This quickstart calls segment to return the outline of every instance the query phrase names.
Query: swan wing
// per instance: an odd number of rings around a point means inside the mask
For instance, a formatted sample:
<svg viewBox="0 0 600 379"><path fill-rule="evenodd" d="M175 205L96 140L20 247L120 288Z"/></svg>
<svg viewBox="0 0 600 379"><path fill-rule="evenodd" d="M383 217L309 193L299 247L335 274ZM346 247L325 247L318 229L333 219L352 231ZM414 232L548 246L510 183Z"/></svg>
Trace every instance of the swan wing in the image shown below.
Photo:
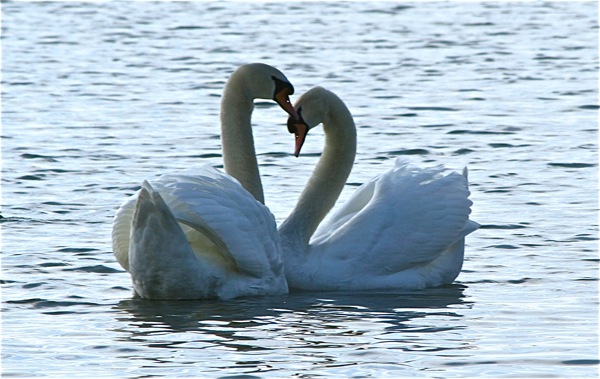
<svg viewBox="0 0 600 379"><path fill-rule="evenodd" d="M167 201L176 219L197 232L186 232L197 254L202 252L194 245L198 240L198 233L217 245L225 246L228 258L235 262L237 269L248 274L259 277L273 271L282 269L279 238L274 217L266 206L259 202L234 179L209 166L205 166L200 173L196 170L193 175L164 176L164 181L168 183L159 192L167 194ZM209 224L210 232L207 232Z"/></svg>
<svg viewBox="0 0 600 379"><path fill-rule="evenodd" d="M151 184L144 182L141 189L118 210L113 226L113 243L115 255L121 264L130 272L136 292L145 298L168 299L229 298L245 295L257 295L286 293L287 289L281 257L280 243L273 216L266 207L257 201L235 180L208 166L201 169L179 175L163 175Z"/></svg>
<svg viewBox="0 0 600 379"><path fill-rule="evenodd" d="M184 232L196 255L231 266L234 270L258 277L274 269L282 270L279 241L274 217L267 207L257 201L234 179L207 165L195 170L176 175L163 175L153 182L153 187L161 196ZM129 271L129 249L131 229L136 203L139 191L121 205L113 221L112 237L114 254L121 266Z"/></svg>
<svg viewBox="0 0 600 379"><path fill-rule="evenodd" d="M139 193L139 191L127 199L118 209L114 217L112 225L112 243L113 253L118 262L125 270L129 271L129 250L131 227L134 215L137 200Z"/></svg>
<svg viewBox="0 0 600 379"><path fill-rule="evenodd" d="M164 175L154 182L153 186L160 194L182 228L188 240L197 256L230 265L234 270L258 277L282 269L279 240L274 217L266 206L257 201L234 179L207 165L195 170L176 175ZM129 217L130 205L126 202L118 214L114 224L113 233L117 238L113 245L117 247L114 251L121 253L126 233L124 225Z"/></svg>
<svg viewBox="0 0 600 379"><path fill-rule="evenodd" d="M333 254L335 258L354 261L364 269L369 268L385 272L395 272L418 265L424 265L434 260L447 248L474 229L468 219L472 202L468 198L469 194L466 176L457 173L443 174L445 170L442 166L425 169L420 169L410 166L405 160L397 160L394 168L364 184L356 192L317 232L311 243L311 248L318 254Z"/></svg>

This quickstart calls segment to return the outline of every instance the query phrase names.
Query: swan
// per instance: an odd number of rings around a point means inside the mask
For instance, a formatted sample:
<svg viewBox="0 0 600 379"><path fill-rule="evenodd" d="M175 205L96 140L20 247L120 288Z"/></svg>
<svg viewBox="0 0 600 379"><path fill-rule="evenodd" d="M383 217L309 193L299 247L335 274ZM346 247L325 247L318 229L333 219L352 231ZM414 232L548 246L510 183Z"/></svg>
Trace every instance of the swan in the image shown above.
<svg viewBox="0 0 600 379"><path fill-rule="evenodd" d="M178 174L162 175L151 183L144 181L139 191L123 203L114 216L112 234L113 252L119 264L130 273L135 293L142 298L157 299L199 299L214 298L227 299L242 296L286 294L288 289L284 274L280 245L274 217L265 205L252 136L251 119L254 98L273 99L292 117L298 117L288 97L294 92L292 84L280 71L266 64L254 63L241 66L231 75L225 86L221 102L221 132L224 168L226 174L207 165Z"/></svg>
<svg viewBox="0 0 600 379"><path fill-rule="evenodd" d="M392 169L370 180L358 188L352 197L321 223L334 205L343 188L352 168L356 151L356 128L349 110L337 95L321 87L315 87L301 96L294 105L300 117L288 119L288 128L296 137L295 156L299 153L308 131L322 122L325 135L325 148L293 211L279 228L288 286L292 289L321 291L419 289L452 283L461 271L463 261L465 236L477 229L479 225L469 219L470 207L467 172L445 174L442 166L422 169L413 166L399 158Z"/></svg>

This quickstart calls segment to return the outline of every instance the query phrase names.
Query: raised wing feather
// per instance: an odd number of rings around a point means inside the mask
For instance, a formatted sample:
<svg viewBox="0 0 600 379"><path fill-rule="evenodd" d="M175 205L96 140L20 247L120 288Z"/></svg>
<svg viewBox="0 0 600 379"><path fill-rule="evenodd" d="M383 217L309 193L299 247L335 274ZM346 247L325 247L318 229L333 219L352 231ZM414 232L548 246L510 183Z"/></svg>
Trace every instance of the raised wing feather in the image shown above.
<svg viewBox="0 0 600 379"><path fill-rule="evenodd" d="M205 166L193 171L188 171L181 175L165 175L152 182L152 186L158 191L184 231L195 253L200 257L229 265L237 270L257 277L276 269L281 270L281 259L277 253L279 248L279 237L277 233L274 217L266 207L254 199L237 181L209 166ZM128 255L129 237L137 193L124 203L118 211L113 224L113 251L119 262L124 268L128 269Z"/></svg>
<svg viewBox="0 0 600 379"><path fill-rule="evenodd" d="M421 170L410 166L402 160L398 160L394 169L365 183L329 220L317 233L311 242L311 250L316 254L333 254L337 259L356 260L364 268L371 267L373 271L396 272L416 265L429 263L435 259L447 248L465 235L463 231L468 221L471 203L466 178L458 173L443 175L444 167L439 167Z"/></svg>
<svg viewBox="0 0 600 379"><path fill-rule="evenodd" d="M238 182L210 167L204 167L200 175L196 170L193 175L177 175L161 177L168 185L158 189L166 200L176 218L186 225L200 227L207 224L216 233L227 247L228 252L240 271L259 276L272 271L274 264L280 267L281 261L278 253L279 241L274 217L264 205L254 199ZM192 244L197 255L205 253ZM193 241L197 236L189 232L189 238Z"/></svg>
<svg viewBox="0 0 600 379"><path fill-rule="evenodd" d="M112 243L113 253L118 262L125 270L129 271L129 248L131 229L138 192L126 200L117 211L112 223Z"/></svg>

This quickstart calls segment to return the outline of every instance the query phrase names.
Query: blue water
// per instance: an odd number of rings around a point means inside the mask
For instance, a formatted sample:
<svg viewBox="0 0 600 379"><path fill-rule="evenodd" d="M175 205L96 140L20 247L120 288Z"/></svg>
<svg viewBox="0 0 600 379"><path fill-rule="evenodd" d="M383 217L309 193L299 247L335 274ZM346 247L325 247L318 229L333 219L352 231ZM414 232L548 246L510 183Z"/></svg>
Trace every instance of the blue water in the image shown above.
<svg viewBox="0 0 600 379"><path fill-rule="evenodd" d="M598 9L596 2L439 2L237 3L169 2L2 2L2 375L8 377L281 377L372 378L535 377L578 378L598 377ZM468 237L464 267L455 284L444 288L398 293L293 293L285 296L217 301L159 302L133 299L129 275L117 264L111 252L110 229L115 210L145 179L206 163L221 164L218 121L219 97L227 77L239 64L257 61L268 62L283 71L301 93L318 84L336 92L351 109L359 130L358 158L342 200L349 196L356 185L391 167L400 155L423 167L442 163L456 170L469 166L474 218L483 227ZM285 129L285 114L269 102L258 102L253 121L267 204L280 222L291 209L322 149L322 130L312 132L300 158L293 157L293 139Z"/></svg>

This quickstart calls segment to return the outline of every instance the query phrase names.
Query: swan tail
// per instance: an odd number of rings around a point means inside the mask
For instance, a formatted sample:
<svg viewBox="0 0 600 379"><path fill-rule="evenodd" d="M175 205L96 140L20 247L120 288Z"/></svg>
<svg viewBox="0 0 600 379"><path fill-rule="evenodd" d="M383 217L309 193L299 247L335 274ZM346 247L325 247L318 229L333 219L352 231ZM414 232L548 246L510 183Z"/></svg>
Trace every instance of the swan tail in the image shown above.
<svg viewBox="0 0 600 379"><path fill-rule="evenodd" d="M472 220L468 220L467 222L461 231L461 236L463 237L479 229L480 228L480 224Z"/></svg>
<svg viewBox="0 0 600 379"><path fill-rule="evenodd" d="M144 298L163 299L177 299L196 298L208 296L213 285L210 280L210 275L203 276L197 275L203 271L198 269L202 264L195 256L183 231L173 214L161 196L148 182L144 181L137 199L132 225L132 230L129 251L129 265L135 291Z"/></svg>
<svg viewBox="0 0 600 379"><path fill-rule="evenodd" d="M187 240L182 230L170 209L161 196L148 182L144 181L138 195L132 225L130 248L130 266L146 266L151 262L143 259L153 252L152 262L170 266L173 260L186 260L190 258L184 253L168 256L162 252L171 251L181 252L186 250Z"/></svg>

